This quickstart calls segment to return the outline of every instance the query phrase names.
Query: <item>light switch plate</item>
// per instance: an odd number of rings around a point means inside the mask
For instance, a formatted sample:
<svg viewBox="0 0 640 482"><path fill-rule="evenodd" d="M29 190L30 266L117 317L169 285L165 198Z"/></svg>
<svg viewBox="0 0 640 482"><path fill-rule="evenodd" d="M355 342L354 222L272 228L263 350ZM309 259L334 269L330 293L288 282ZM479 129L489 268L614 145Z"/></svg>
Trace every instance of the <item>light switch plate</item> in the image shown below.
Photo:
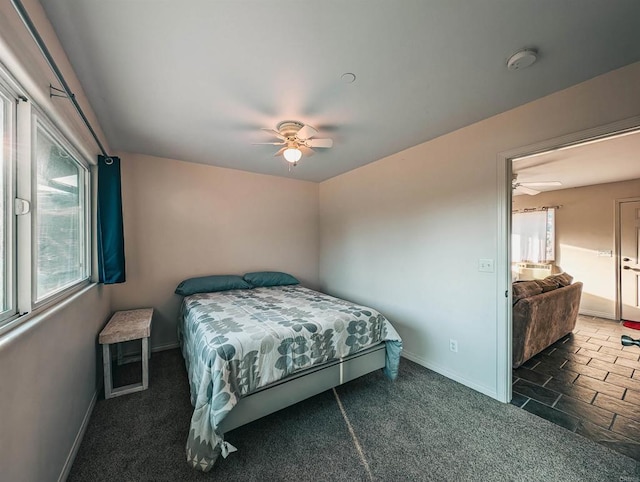
<svg viewBox="0 0 640 482"><path fill-rule="evenodd" d="M492 259L479 259L479 268L478 268L480 272L494 272L494 260Z"/></svg>

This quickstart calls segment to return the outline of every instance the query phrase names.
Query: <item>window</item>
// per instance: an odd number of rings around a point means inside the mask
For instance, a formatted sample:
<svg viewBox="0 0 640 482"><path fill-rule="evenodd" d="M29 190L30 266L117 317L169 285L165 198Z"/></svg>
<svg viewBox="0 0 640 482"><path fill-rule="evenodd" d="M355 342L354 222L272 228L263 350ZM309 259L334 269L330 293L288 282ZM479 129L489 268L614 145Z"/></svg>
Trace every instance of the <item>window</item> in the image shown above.
<svg viewBox="0 0 640 482"><path fill-rule="evenodd" d="M32 102L20 100L22 93L7 73L0 68L0 134L2 138L0 180L0 330L4 331L8 323L38 307L52 303L88 282L90 274L90 204L88 200L90 176L88 164L48 119Z"/></svg>
<svg viewBox="0 0 640 482"><path fill-rule="evenodd" d="M86 171L77 160L39 124L36 136L36 191L37 197L35 213L35 255L36 301L41 300L87 277L85 254L86 250L85 199L85 185Z"/></svg>
<svg viewBox="0 0 640 482"><path fill-rule="evenodd" d="M512 262L548 263L555 260L555 209L551 208L548 209L513 213L512 220Z"/></svg>
<svg viewBox="0 0 640 482"><path fill-rule="evenodd" d="M15 314L14 284L12 255L13 251L13 217L9 211L11 205L12 185L10 181L12 177L13 167L13 150L14 136L13 131L15 108L15 102L0 83L0 135L2 143L0 150L0 211L0 322Z"/></svg>

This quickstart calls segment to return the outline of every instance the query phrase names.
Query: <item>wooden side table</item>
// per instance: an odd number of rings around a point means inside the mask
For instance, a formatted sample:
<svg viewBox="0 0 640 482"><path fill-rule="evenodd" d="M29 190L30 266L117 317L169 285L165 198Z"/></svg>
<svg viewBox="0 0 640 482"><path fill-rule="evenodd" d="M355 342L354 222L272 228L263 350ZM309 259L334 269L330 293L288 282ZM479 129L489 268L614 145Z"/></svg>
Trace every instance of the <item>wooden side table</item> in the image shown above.
<svg viewBox="0 0 640 482"><path fill-rule="evenodd" d="M104 380L105 387L105 399L144 390L148 388L149 339L151 331L151 323L153 312L152 308L118 311L114 314L99 335L99 343L103 345ZM142 347L141 361L142 365L142 382L120 387L114 389L112 384L111 363L110 345L138 339L141 339Z"/></svg>

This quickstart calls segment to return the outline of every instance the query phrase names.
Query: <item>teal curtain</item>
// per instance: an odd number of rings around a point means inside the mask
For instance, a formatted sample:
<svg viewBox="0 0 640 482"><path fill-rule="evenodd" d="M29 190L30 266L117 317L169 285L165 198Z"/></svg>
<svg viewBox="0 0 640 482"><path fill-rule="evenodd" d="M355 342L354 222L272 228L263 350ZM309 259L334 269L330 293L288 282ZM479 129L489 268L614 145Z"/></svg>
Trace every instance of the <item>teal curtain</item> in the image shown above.
<svg viewBox="0 0 640 482"><path fill-rule="evenodd" d="M126 281L125 270L125 261L122 206L120 161L119 157L110 157L98 156L98 198L97 215L98 257L99 282L106 284L122 283Z"/></svg>

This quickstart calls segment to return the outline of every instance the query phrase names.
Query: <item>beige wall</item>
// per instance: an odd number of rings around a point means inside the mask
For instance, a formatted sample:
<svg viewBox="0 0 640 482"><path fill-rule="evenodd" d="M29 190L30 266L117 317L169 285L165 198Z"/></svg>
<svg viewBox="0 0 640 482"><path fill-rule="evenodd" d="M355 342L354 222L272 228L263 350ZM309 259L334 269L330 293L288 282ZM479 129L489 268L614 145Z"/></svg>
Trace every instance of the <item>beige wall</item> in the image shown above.
<svg viewBox="0 0 640 482"><path fill-rule="evenodd" d="M631 181L603 184L578 188L544 192L534 196L515 196L513 200L513 209L519 209L544 206L560 205L561 207L556 213L556 262L560 268L584 283L580 309L581 313L589 315L615 319L616 281L616 258L598 256L598 251L611 251L615 254L615 239L614 235L615 221L614 208L616 199L621 199L640 196L640 179ZM606 160L602 168L606 170Z"/></svg>
<svg viewBox="0 0 640 482"><path fill-rule="evenodd" d="M30 318L14 330L0 337L0 479L10 481L55 481L69 469L75 443L95 399L98 378L96 371L97 337L110 312L109 289L93 286L54 309L50 309ZM27 91L29 99L37 103L88 159L95 159L98 152L94 142L68 100L49 98L48 84L59 85L43 59L34 42L9 1L2 1L0 5L0 62L7 67ZM49 22L37 0L24 0L24 4L94 127L100 133L100 128Z"/></svg>
<svg viewBox="0 0 640 482"><path fill-rule="evenodd" d="M318 282L318 184L173 160L122 153L122 179L127 269L127 283L113 287L114 310L148 306L156 309L152 331L152 347L176 344L176 323L181 297L173 293L178 283L185 278L210 274L241 274L254 270L277 270L291 273L307 286L316 287Z"/></svg>
<svg viewBox="0 0 640 482"><path fill-rule="evenodd" d="M496 259L498 255L499 199L497 180L498 153L634 116L640 113L640 63L636 63L393 155L322 183L320 187L320 281L323 288L332 293L372 305L387 315L404 338L406 356L424 365L492 396L496 396L498 386L497 333L498 310L507 310L504 292L498 292L498 275L478 271L478 259L483 258ZM459 353L449 351L449 339L458 340Z"/></svg>

